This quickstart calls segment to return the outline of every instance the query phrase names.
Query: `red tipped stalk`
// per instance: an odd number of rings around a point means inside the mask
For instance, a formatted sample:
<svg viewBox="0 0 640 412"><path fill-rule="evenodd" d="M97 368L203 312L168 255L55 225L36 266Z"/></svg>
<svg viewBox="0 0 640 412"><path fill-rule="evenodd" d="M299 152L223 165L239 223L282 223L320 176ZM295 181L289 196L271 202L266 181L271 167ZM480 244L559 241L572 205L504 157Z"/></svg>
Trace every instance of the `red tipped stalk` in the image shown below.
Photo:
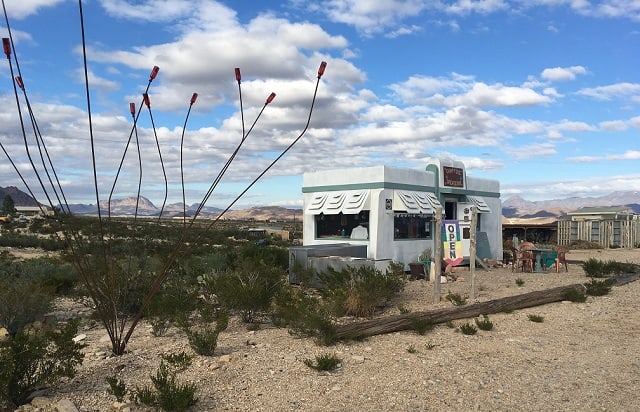
<svg viewBox="0 0 640 412"><path fill-rule="evenodd" d="M198 95L198 93L193 93L193 94L190 101L190 105L196 104L194 103L196 102Z"/></svg>
<svg viewBox="0 0 640 412"><path fill-rule="evenodd" d="M323 75L325 71L327 64L325 61L322 61L319 68L318 73L318 79L320 79Z"/></svg>
<svg viewBox="0 0 640 412"><path fill-rule="evenodd" d="M131 102L130 104L129 102L129 106L130 112L132 117L134 117L136 112L136 107L135 103Z"/></svg>
<svg viewBox="0 0 640 412"><path fill-rule="evenodd" d="M273 101L276 96L277 95L273 92L272 92L267 99L265 103L265 105L269 104Z"/></svg>
<svg viewBox="0 0 640 412"><path fill-rule="evenodd" d="M241 81L241 75L240 68L235 68L235 76L238 83L242 82Z"/></svg>
<svg viewBox="0 0 640 412"><path fill-rule="evenodd" d="M146 93L144 93L143 96L144 103L149 109L150 107L150 102L149 95Z"/></svg>
<svg viewBox="0 0 640 412"><path fill-rule="evenodd" d="M154 66L150 74L150 81L154 80L156 77L160 69L158 66Z"/></svg>
<svg viewBox="0 0 640 412"><path fill-rule="evenodd" d="M10 38L2 38L4 53L6 54L7 58L10 58L11 50Z"/></svg>
<svg viewBox="0 0 640 412"><path fill-rule="evenodd" d="M24 84L20 76L16 76L15 79L17 84L20 89L24 91Z"/></svg>

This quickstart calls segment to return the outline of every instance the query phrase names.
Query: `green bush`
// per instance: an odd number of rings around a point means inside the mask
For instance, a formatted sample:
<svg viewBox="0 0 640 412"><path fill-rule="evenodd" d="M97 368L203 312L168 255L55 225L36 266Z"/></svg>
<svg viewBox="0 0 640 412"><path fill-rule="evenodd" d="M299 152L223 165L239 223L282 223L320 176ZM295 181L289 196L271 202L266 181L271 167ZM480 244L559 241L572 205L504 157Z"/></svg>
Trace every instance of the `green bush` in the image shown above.
<svg viewBox="0 0 640 412"><path fill-rule="evenodd" d="M107 377L106 380L109 385L108 392L116 397L117 402L123 402L125 396L127 392L126 384L116 376L112 375Z"/></svg>
<svg viewBox="0 0 640 412"><path fill-rule="evenodd" d="M541 323L544 321L544 317L541 315L533 314L529 314L528 317L529 320L536 323Z"/></svg>
<svg viewBox="0 0 640 412"><path fill-rule="evenodd" d="M601 281L593 279L583 285L586 287L586 294L592 296L602 296L607 295L610 291L613 285L613 281L610 279L606 279Z"/></svg>
<svg viewBox="0 0 640 412"><path fill-rule="evenodd" d="M607 274L605 270L605 263L599 259L591 258L582 263L581 265L584 271L587 276L592 277L598 278L605 277Z"/></svg>
<svg viewBox="0 0 640 412"><path fill-rule="evenodd" d="M76 368L82 361L84 356L81 352L82 346L74 342L73 337L77 334L78 322L74 320L70 322L60 331L47 330L35 331L28 331L21 329L0 347L0 406L12 408L25 403L32 392L41 387L54 384L64 377L71 378L75 376Z"/></svg>
<svg viewBox="0 0 640 412"><path fill-rule="evenodd" d="M244 262L241 267L233 271L222 272L212 277L210 289L218 298L218 303L227 309L239 311L243 321L249 323L255 321L258 315L265 313L270 309L274 298L284 284L284 272L277 267L258 263Z"/></svg>
<svg viewBox="0 0 640 412"><path fill-rule="evenodd" d="M493 329L494 325L492 321L490 321L487 315L483 315L482 318L476 318L475 321L476 326L481 330L485 331L489 331Z"/></svg>
<svg viewBox="0 0 640 412"><path fill-rule="evenodd" d="M576 303L581 303L586 301L586 295L584 292L574 289L569 289L563 296L564 300L567 300Z"/></svg>
<svg viewBox="0 0 640 412"><path fill-rule="evenodd" d="M411 320L411 328L416 331L420 335L424 335L428 331L432 331L435 325L432 319L419 318L415 318Z"/></svg>
<svg viewBox="0 0 640 412"><path fill-rule="evenodd" d="M302 362L307 366L318 371L333 371L339 368L342 364L342 360L334 354L324 354L315 356L315 361L310 359L306 359Z"/></svg>
<svg viewBox="0 0 640 412"><path fill-rule="evenodd" d="M625 263L613 261L603 261L595 258L591 258L582 263L582 267L586 275L593 278L601 278L624 273L638 273L638 266L630 262Z"/></svg>
<svg viewBox="0 0 640 412"><path fill-rule="evenodd" d="M51 306L54 296L51 289L44 287L35 280L26 276L9 276L0 276L0 326L6 328L11 335L15 334L26 325L41 317L48 312Z"/></svg>
<svg viewBox="0 0 640 412"><path fill-rule="evenodd" d="M522 286L526 283L525 282L523 279L519 278L518 277L515 281L516 285L518 286Z"/></svg>
<svg viewBox="0 0 640 412"><path fill-rule="evenodd" d="M459 328L462 333L466 335L472 335L477 333L477 328L473 325L469 323L462 324Z"/></svg>
<svg viewBox="0 0 640 412"><path fill-rule="evenodd" d="M464 297L457 293L448 292L448 293L445 297L446 300L450 301L453 305L457 306L461 306L466 304L466 297Z"/></svg>
<svg viewBox="0 0 640 412"><path fill-rule="evenodd" d="M214 328L207 324L184 328L191 348L198 354L205 356L213 356L217 345L219 334L227 328L228 324L228 314L222 311L218 313Z"/></svg>
<svg viewBox="0 0 640 412"><path fill-rule="evenodd" d="M399 292L404 288L406 281L404 274L388 271L384 273L372 267L348 267L340 271L330 268L325 272L317 274L324 286L318 292L329 302L332 309L332 313L337 316L347 315L358 316L371 316L376 308L384 305L391 297Z"/></svg>
<svg viewBox="0 0 640 412"><path fill-rule="evenodd" d="M275 296L273 309L271 315L273 324L279 327L288 327L291 334L317 338L320 343L326 345L335 343L335 329L332 323L328 310L317 297L312 296L308 294L302 289L290 287L285 287Z"/></svg>
<svg viewBox="0 0 640 412"><path fill-rule="evenodd" d="M153 407L157 407L165 411L186 411L197 403L197 399L195 396L197 388L195 384L182 384L177 381L176 372L168 365L162 360L155 375L150 376L155 391L148 387L136 388L132 396L133 401Z"/></svg>
<svg viewBox="0 0 640 412"><path fill-rule="evenodd" d="M190 355L183 351L176 353L161 354L161 357L165 362L173 367L177 371L183 371L187 369L192 363L194 356Z"/></svg>

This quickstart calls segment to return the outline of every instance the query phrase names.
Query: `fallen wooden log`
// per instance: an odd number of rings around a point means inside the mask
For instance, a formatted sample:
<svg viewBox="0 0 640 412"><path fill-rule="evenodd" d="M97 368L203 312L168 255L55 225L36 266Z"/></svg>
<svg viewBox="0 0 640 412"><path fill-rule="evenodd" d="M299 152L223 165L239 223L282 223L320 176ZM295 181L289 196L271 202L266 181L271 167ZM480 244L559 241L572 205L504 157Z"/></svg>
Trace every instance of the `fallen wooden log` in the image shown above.
<svg viewBox="0 0 640 412"><path fill-rule="evenodd" d="M335 337L339 340L360 338L406 330L415 329L416 321L426 321L437 324L459 319L473 318L478 316L511 311L566 300L567 294L574 290L584 294L587 288L582 284L573 284L564 286L543 290L467 305L443 308L427 311L395 315L383 318L370 319L364 321L336 326Z"/></svg>

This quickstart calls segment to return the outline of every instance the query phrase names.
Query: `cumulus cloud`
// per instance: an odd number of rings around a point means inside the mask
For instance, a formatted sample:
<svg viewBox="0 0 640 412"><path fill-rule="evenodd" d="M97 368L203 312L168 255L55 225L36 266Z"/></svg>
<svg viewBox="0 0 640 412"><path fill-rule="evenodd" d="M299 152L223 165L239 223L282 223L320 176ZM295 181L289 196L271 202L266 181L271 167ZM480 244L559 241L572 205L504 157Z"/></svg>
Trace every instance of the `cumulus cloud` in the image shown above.
<svg viewBox="0 0 640 412"><path fill-rule="evenodd" d="M573 66L569 67L561 67L549 68L542 70L541 77L549 81L561 81L574 80L576 77L576 75L583 75L587 73L587 71L584 67L580 66Z"/></svg>
<svg viewBox="0 0 640 412"><path fill-rule="evenodd" d="M7 13L10 18L21 19L37 13L44 9L55 6L60 3L64 2L66 0L7 0L4 2Z"/></svg>
<svg viewBox="0 0 640 412"><path fill-rule="evenodd" d="M604 86L589 88L584 88L578 91L577 94L594 98L598 100L609 100L620 97L627 96L637 96L640 92L640 84L636 83L625 82Z"/></svg>
<svg viewBox="0 0 640 412"><path fill-rule="evenodd" d="M458 75L454 73L449 78L421 76L413 76L405 82L393 84L389 87L400 97L408 102L453 107L461 105L483 107L511 107L536 105L548 103L552 101L550 97L539 93L528 87L520 87L508 86L498 83L489 85L482 82L476 82L473 76Z"/></svg>

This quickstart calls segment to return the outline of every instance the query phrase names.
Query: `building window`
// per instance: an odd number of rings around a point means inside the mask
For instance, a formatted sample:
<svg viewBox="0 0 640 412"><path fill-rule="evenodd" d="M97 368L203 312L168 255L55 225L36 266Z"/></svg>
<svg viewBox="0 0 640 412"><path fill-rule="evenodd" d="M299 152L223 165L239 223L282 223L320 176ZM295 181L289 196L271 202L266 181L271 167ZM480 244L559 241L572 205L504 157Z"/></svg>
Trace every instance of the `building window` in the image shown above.
<svg viewBox="0 0 640 412"><path fill-rule="evenodd" d="M432 215L399 213L394 214L394 239L398 240L405 239L431 239L432 237L431 231L432 225Z"/></svg>
<svg viewBox="0 0 640 412"><path fill-rule="evenodd" d="M368 239L369 219L369 211L364 210L356 214L323 214L315 215L316 238L350 238L363 240Z"/></svg>

